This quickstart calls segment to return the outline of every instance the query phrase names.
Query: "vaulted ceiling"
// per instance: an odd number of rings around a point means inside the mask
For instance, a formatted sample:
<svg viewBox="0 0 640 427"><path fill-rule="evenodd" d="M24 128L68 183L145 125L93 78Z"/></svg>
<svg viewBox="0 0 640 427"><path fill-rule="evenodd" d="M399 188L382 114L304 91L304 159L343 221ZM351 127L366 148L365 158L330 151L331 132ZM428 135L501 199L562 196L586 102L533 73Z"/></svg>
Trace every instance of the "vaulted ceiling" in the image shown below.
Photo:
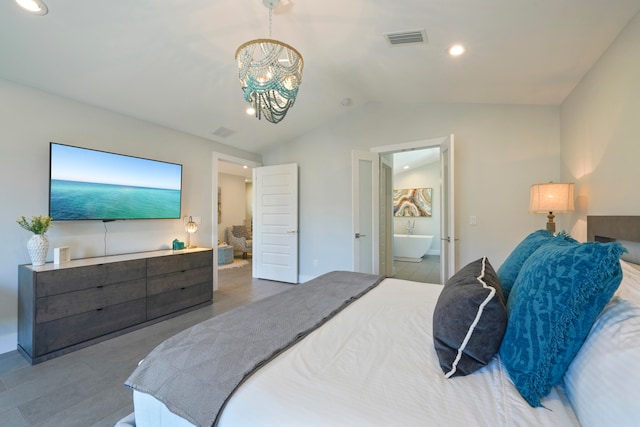
<svg viewBox="0 0 640 427"><path fill-rule="evenodd" d="M69 0L45 0L50 12L43 16L28 15L11 0L0 2L0 78L250 151L262 152L371 103L392 105L426 103L486 103L559 105L640 8L640 0L564 0L560 1L468 0L281 0L272 18L272 37L290 44L303 54L305 63L303 79L296 105L278 125L246 115L234 57L237 46L251 39L269 37L268 9L258 0L111 0L105 1ZM421 29L426 31L427 43L391 47L383 35L390 32ZM455 42L464 44L468 52L454 59L446 51ZM222 127L232 133L224 138L213 134ZM341 100L349 98L352 105L342 106Z"/></svg>

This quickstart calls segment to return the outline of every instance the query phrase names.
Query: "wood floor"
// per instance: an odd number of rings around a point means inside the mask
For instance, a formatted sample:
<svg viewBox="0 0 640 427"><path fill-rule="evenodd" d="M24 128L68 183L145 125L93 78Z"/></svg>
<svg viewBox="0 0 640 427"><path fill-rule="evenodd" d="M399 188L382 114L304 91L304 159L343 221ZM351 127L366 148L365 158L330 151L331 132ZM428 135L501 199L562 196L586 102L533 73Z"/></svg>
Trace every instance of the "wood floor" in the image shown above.
<svg viewBox="0 0 640 427"><path fill-rule="evenodd" d="M425 255L420 263L401 261L394 261L395 274L395 278L425 283L441 283L440 276L440 259L439 255Z"/></svg>
<svg viewBox="0 0 640 427"><path fill-rule="evenodd" d="M116 422L133 411L131 390L122 385L138 362L156 346L167 338L186 328L212 317L253 301L284 291L294 285L251 278L251 266L219 271L219 290L214 293L214 301L212 305L48 361L34 366L29 365L21 355L14 351L0 355L0 427L48 426L55 427L113 427Z"/></svg>
<svg viewBox="0 0 640 427"><path fill-rule="evenodd" d="M214 301L212 305L48 361L31 367L16 350L0 355L0 427L58 426L73 427L113 427L116 422L133 411L132 392L122 385L141 359L165 339L197 323L245 304L289 289L293 285L251 278L251 265L242 267L219 271L219 290L214 293ZM395 262L397 278L424 282L439 283L439 256L426 256L421 263Z"/></svg>

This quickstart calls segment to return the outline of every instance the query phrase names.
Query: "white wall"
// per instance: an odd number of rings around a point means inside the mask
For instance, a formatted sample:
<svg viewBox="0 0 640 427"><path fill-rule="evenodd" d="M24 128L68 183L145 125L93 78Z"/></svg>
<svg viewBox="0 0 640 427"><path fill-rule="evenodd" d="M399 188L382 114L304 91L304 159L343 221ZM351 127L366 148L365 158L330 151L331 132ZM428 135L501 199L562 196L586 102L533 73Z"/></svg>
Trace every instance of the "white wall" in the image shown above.
<svg viewBox="0 0 640 427"><path fill-rule="evenodd" d="M183 164L183 191L182 209L183 215L196 215L202 218L200 229L191 243L201 246L211 246L212 238L212 154L213 150L259 162L260 156L219 144L14 84L0 80L0 116L2 120L0 144L0 177L1 187L0 234L4 242L0 247L0 353L15 350L17 339L17 265L30 263L26 248L30 233L21 229L15 222L19 216L46 215L48 210L49 141ZM169 248L174 237L186 241L187 235L181 220L134 220L107 223L107 254L116 254ZM105 224L99 221L56 222L47 234L50 242L48 261L52 260L54 247L70 246L72 258L104 256Z"/></svg>
<svg viewBox="0 0 640 427"><path fill-rule="evenodd" d="M529 186L534 183L558 180L560 176L559 107L549 106L482 105L451 104L437 105L429 104L399 106L384 109L376 105L367 105L344 116L342 120L331 123L263 155L264 165L298 162L300 173L300 277L302 281L331 270L351 268L352 248L351 221L351 150L383 146L444 136L453 133L455 137L456 233L459 240L458 267L486 254L497 269L517 243L529 232L544 227L546 217L528 214ZM469 215L477 216L477 226L469 226ZM316 267L312 260L319 260Z"/></svg>
<svg viewBox="0 0 640 427"><path fill-rule="evenodd" d="M628 25L565 101L561 109L561 136L562 180L576 182L576 211L571 217L570 229L577 239L586 241L586 215L638 215L640 211L640 198L638 194L640 179L640 59L640 13Z"/></svg>
<svg viewBox="0 0 640 427"><path fill-rule="evenodd" d="M394 217L393 222L394 234L407 234L407 222L409 219L414 227L413 233L417 235L432 235L433 239L429 248L427 248L428 254L435 255L440 255L440 210L441 206L440 187L440 167L439 162L436 162L404 172L396 174L393 179L394 188L398 189L405 188L432 188L432 217Z"/></svg>
<svg viewBox="0 0 640 427"><path fill-rule="evenodd" d="M221 189L222 209L222 222L218 225L219 233L219 239L222 243L227 238L225 234L225 229L234 225L245 225L247 208L246 185L245 178L241 176L226 174L218 174L219 179L218 184Z"/></svg>

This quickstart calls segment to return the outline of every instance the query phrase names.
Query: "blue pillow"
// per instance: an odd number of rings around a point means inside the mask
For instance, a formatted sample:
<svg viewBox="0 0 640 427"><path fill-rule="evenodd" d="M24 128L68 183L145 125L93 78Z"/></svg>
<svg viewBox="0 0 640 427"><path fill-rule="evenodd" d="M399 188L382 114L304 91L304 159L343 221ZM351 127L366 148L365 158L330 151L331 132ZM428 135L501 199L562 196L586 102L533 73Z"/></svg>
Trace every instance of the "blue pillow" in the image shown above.
<svg viewBox="0 0 640 427"><path fill-rule="evenodd" d="M502 361L519 392L532 407L541 406L540 399L548 394L553 386L559 383L563 375L585 340L596 318L613 295L621 282L622 274L619 258L625 250L619 243L602 243L591 242L582 244L574 243L542 246L529 257L522 267L507 302L507 328L499 352Z"/></svg>
<svg viewBox="0 0 640 427"><path fill-rule="evenodd" d="M502 286L505 300L508 300L509 294L524 263L540 246L547 244L561 242L567 242L578 243L563 231L556 236L546 230L542 229L530 234L521 242L517 245L497 271L498 278Z"/></svg>

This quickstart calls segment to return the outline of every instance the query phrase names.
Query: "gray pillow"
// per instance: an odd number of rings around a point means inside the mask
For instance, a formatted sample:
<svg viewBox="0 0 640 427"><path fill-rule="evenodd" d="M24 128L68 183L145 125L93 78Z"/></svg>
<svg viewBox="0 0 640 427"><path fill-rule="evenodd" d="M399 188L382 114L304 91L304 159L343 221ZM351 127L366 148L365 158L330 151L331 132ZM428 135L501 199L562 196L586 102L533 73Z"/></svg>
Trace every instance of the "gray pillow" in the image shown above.
<svg viewBox="0 0 640 427"><path fill-rule="evenodd" d="M446 282L436 304L433 316L433 329L434 345L441 367L447 378L469 374L486 365L499 350L506 328L507 316L502 288L495 272L487 258L483 257L465 266Z"/></svg>

